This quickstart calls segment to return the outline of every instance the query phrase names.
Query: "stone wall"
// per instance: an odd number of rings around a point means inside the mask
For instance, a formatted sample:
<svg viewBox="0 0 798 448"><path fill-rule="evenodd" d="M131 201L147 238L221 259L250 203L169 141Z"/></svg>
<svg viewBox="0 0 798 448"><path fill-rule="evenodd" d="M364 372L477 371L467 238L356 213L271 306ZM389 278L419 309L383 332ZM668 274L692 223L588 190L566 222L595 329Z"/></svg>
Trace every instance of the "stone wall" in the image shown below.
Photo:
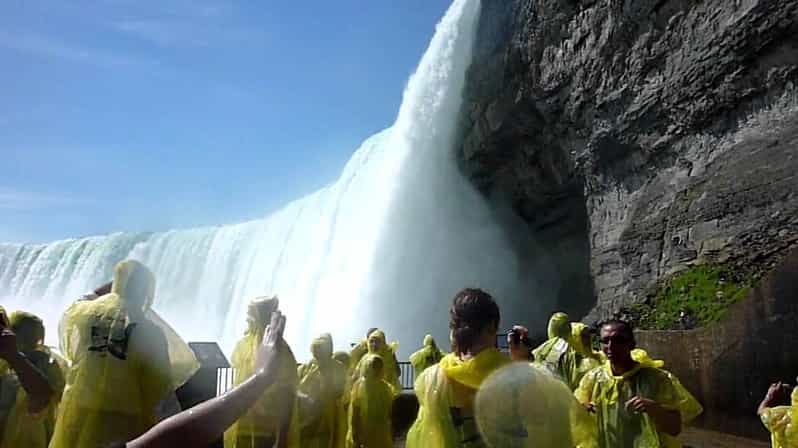
<svg viewBox="0 0 798 448"><path fill-rule="evenodd" d="M621 307L640 300L662 280L694 263L722 261L760 272L768 271L798 239L798 155L798 99L793 85L798 79L798 0L638 0L484 0L473 65L468 74L459 155L463 170L488 197L509 205L528 226L530 259L541 255L560 270L560 278L549 281L559 290L559 307L577 316L592 305L589 321L609 317Z"/></svg>
<svg viewBox="0 0 798 448"><path fill-rule="evenodd" d="M793 249L771 273L764 277L759 286L753 289L749 297L731 308L727 318L722 322L700 329L684 331L637 331L638 346L647 349L653 357L665 360L667 368L676 374L687 388L694 393L705 408L705 414L695 423L709 429L763 439L767 438L767 433L755 415L757 407L771 383L780 380L793 384L798 373L798 358L795 353L798 342L798 249Z"/></svg>

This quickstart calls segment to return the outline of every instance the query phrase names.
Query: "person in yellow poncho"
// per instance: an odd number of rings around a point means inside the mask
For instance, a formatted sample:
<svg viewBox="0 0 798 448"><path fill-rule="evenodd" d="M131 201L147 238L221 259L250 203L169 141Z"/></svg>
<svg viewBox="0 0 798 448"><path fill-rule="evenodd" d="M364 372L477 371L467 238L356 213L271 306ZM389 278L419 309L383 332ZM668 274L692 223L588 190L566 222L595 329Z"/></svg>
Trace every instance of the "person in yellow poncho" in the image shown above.
<svg viewBox="0 0 798 448"><path fill-rule="evenodd" d="M374 354L379 356L383 359L384 365L384 379L393 389L395 395L400 393L402 389L399 379L400 373L400 368L395 353L398 347L397 343L387 344L384 331L376 330L369 335L368 340L368 354ZM362 358L355 369L355 375L362 375L363 363Z"/></svg>
<svg viewBox="0 0 798 448"><path fill-rule="evenodd" d="M18 406L18 399L21 393L25 395L26 407L21 410L34 415L44 413L50 408L55 394L52 386L46 375L29 359L20 351L17 336L13 331L4 307L0 306L0 444L2 440L7 421L11 413L22 409ZM8 431L14 431L18 429L16 423L12 422L15 426ZM15 416L14 420L19 420Z"/></svg>
<svg viewBox="0 0 798 448"><path fill-rule="evenodd" d="M792 419L798 418L798 387L793 387L790 397L790 405L782 406L775 405L776 403L783 400L784 396L789 391L789 387L781 382L777 382L770 386L765 397L758 407L758 414L763 424L771 434L771 444L772 448L793 448L798 447L798 425Z"/></svg>
<svg viewBox="0 0 798 448"><path fill-rule="evenodd" d="M467 288L457 293L450 308L450 329L456 352L447 355L437 364L425 370L415 382L415 391L420 405L417 417L407 436L406 448L479 448L485 446L474 421L474 399L484 380L499 368L510 363L510 359L496 348L496 336L500 321L499 308L492 296L483 290Z"/></svg>
<svg viewBox="0 0 798 448"><path fill-rule="evenodd" d="M622 321L609 321L601 327L600 341L607 361L604 365L589 372L584 376L574 394L576 398L593 416L597 433L596 446L600 448L636 448L669 447L682 430L682 410L683 394L675 387L672 375L658 368L635 361L632 356L635 345L634 334L629 323Z"/></svg>
<svg viewBox="0 0 798 448"><path fill-rule="evenodd" d="M363 367L362 375L353 386L349 420L349 432L347 438L347 446L353 448L392 448L393 444L392 429L392 416L393 390L389 384L383 380L384 364L381 356L370 354L362 359Z"/></svg>
<svg viewBox="0 0 798 448"><path fill-rule="evenodd" d="M571 329L568 315L559 311L551 316L548 326L548 340L543 343L532 351L534 362L560 379L573 391L578 385L578 370L576 353L571 343Z"/></svg>
<svg viewBox="0 0 798 448"><path fill-rule="evenodd" d="M303 448L334 448L336 435L338 428L337 418L339 418L338 408L345 385L341 371L344 367L332 358L333 344L331 335L323 334L313 340L311 345L312 361L298 368L299 383L298 390L303 398L300 408L301 444Z"/></svg>
<svg viewBox="0 0 798 448"><path fill-rule="evenodd" d="M333 354L333 359L338 362L338 376L337 380L343 387L341 397L337 404L335 446L337 448L344 448L346 444L348 428L348 414L352 388L350 354L342 351L338 351Z"/></svg>
<svg viewBox="0 0 798 448"><path fill-rule="evenodd" d="M118 264L115 269L111 292L96 299L76 302L67 309L62 320L60 332L61 351L71 365L50 448L86 448L103 447L116 442L129 440L143 433L157 422L156 410L159 404L167 398L196 372L198 364L191 350L151 308L155 291L155 279L151 271L140 262L129 260Z"/></svg>
<svg viewBox="0 0 798 448"><path fill-rule="evenodd" d="M35 448L46 448L51 438L56 416L56 410L65 386L65 373L61 366L48 347L43 346L45 330L42 320L38 317L30 313L16 311L10 317L10 328L17 336L17 346L19 351L27 357L39 371L45 375L53 393L46 408L40 412L30 413L30 403L25 389L19 385L16 389L16 400L7 417L6 429L0 440L0 448L24 447Z"/></svg>
<svg viewBox="0 0 798 448"><path fill-rule="evenodd" d="M414 378L418 378L423 371L429 367L438 363L442 358L444 354L439 350L435 341L431 335L427 334L424 339L423 344L423 348L414 353L410 356L409 360L414 370Z"/></svg>
<svg viewBox="0 0 798 448"><path fill-rule="evenodd" d="M352 346L350 353L350 365L354 368L358 366L361 360L368 352L368 339L371 334L379 329L375 327L373 327L368 329L366 333L365 338L360 341L356 344ZM357 380L357 375L353 379L353 380Z"/></svg>
<svg viewBox="0 0 798 448"><path fill-rule="evenodd" d="M593 350L592 348L590 328L586 324L579 322L571 323L571 334L570 341L575 353L575 365L576 371L574 376L575 384L577 387L583 376L593 369L601 366L605 360L601 353Z"/></svg>
<svg viewBox="0 0 798 448"><path fill-rule="evenodd" d="M296 393L298 381L297 375L296 360L288 344L282 338L279 342L278 362L280 366L275 383L267 389L253 407L230 428L225 433L225 448L295 448L299 446L298 423L296 416ZM239 385L253 375L256 363L255 356L262 342L273 313L278 309L279 301L277 297L258 297L249 304L247 316L248 328L243 338L237 343L232 356L232 366L235 370L234 385Z"/></svg>

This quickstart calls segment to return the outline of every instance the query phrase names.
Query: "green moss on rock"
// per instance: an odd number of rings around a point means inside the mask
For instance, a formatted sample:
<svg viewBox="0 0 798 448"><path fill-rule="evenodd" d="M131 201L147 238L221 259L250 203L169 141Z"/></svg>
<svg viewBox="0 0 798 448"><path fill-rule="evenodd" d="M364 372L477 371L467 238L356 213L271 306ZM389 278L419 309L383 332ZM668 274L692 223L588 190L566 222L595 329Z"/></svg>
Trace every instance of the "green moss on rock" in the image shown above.
<svg viewBox="0 0 798 448"><path fill-rule="evenodd" d="M677 274L661 284L658 290L649 296L645 302L635 304L622 311L623 317L634 322L638 329L656 330L689 329L704 326L721 320L730 306L746 297L753 282L753 277L736 271L732 267L719 265L698 265Z"/></svg>

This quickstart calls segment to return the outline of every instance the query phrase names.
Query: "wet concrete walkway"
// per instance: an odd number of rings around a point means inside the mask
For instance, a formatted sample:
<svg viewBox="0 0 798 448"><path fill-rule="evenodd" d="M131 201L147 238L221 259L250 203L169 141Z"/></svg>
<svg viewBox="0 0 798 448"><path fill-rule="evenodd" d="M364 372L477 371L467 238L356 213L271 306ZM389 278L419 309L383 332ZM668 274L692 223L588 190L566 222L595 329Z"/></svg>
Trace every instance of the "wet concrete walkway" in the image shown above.
<svg viewBox="0 0 798 448"><path fill-rule="evenodd" d="M685 447L694 448L770 448L770 444L762 441L744 438L728 434L694 428L686 428L681 438Z"/></svg>

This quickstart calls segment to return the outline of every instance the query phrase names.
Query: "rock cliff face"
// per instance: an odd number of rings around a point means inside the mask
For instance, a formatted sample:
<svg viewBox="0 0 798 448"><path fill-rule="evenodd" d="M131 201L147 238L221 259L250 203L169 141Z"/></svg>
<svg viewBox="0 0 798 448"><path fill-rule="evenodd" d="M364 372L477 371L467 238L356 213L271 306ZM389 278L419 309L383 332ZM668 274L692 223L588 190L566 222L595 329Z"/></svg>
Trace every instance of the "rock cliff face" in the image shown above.
<svg viewBox="0 0 798 448"><path fill-rule="evenodd" d="M694 263L721 262L756 271L769 270L798 240L798 92L792 85L798 78L798 0L598 0L484 0L474 64L469 73L459 155L463 169L484 192L499 203L508 203L524 220L532 238L563 272L561 304L576 313L591 309L588 319L606 318L628 304L640 300L662 280Z"/></svg>

